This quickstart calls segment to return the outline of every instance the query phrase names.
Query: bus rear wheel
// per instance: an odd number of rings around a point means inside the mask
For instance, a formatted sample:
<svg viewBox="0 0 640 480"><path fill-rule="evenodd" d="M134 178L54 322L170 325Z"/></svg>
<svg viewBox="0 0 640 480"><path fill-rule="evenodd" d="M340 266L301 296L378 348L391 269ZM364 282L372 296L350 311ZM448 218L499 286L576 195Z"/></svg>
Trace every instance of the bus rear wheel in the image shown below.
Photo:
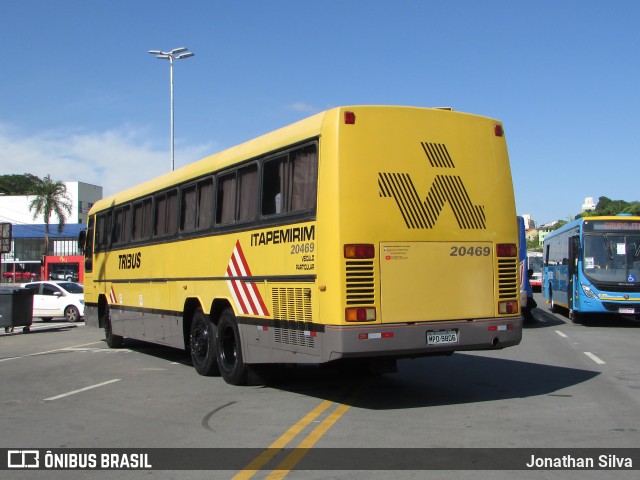
<svg viewBox="0 0 640 480"><path fill-rule="evenodd" d="M248 366L244 362L241 347L240 335L235 316L230 308L226 308L220 316L217 328L216 337L216 354L220 373L226 382L233 385L246 385L248 377Z"/></svg>
<svg viewBox="0 0 640 480"><path fill-rule="evenodd" d="M215 353L215 347L216 327L199 307L194 313L190 330L189 345L192 362L197 373L204 376L212 376L220 374Z"/></svg>

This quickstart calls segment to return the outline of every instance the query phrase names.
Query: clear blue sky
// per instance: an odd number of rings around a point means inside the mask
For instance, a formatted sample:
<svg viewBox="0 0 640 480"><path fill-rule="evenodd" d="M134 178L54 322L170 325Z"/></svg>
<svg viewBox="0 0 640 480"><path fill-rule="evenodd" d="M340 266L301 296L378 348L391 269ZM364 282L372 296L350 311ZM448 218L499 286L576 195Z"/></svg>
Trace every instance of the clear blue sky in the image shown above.
<svg viewBox="0 0 640 480"><path fill-rule="evenodd" d="M245 0L153 0L0 0L0 37L3 49L0 70L0 174L25 173L103 185L106 195L169 171L169 63L146 53L151 49L165 50L185 46L197 55L174 63L176 167L178 167L330 107L348 104L388 104L443 106L500 119L505 123L519 214L530 213L539 224L578 213L585 196L640 201L639 175L640 129L640 1L540 0L527 2L511 0L381 0Z"/></svg>

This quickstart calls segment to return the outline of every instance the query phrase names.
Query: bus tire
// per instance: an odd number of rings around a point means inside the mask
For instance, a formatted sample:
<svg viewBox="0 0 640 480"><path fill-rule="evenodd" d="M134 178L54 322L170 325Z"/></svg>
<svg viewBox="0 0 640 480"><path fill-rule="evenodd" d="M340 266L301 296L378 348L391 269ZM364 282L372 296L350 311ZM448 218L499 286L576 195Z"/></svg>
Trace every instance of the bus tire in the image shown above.
<svg viewBox="0 0 640 480"><path fill-rule="evenodd" d="M558 308L554 301L553 297L553 293L551 287L549 287L550 307L549 307L551 312L554 313L558 313Z"/></svg>
<svg viewBox="0 0 640 480"><path fill-rule="evenodd" d="M217 362L217 357L215 351L216 328L207 315L203 312L201 308L197 308L194 313L191 324L189 342L189 348L193 365L197 373L203 376L216 376L220 374Z"/></svg>
<svg viewBox="0 0 640 480"><path fill-rule="evenodd" d="M582 314L572 309L569 312L569 317L572 323L575 324L581 324L583 320L582 315Z"/></svg>
<svg viewBox="0 0 640 480"><path fill-rule="evenodd" d="M104 326L106 343L109 348L118 348L122 346L123 342L123 337L112 333L112 328L110 314L108 307L104 312L102 322Z"/></svg>
<svg viewBox="0 0 640 480"><path fill-rule="evenodd" d="M240 337L236 319L234 314L231 308L227 308L221 313L216 332L216 350L218 365L222 376L225 381L232 385L244 385L247 383L249 367L244 362L242 353Z"/></svg>

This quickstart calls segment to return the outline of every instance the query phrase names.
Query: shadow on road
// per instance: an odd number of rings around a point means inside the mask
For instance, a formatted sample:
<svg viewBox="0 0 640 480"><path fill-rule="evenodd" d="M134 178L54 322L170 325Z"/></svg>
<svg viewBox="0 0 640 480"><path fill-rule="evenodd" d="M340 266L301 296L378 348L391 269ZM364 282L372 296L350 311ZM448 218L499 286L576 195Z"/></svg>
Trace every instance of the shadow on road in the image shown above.
<svg viewBox="0 0 640 480"><path fill-rule="evenodd" d="M374 375L368 373L364 364L355 362L340 362L319 366L269 366L260 368L260 388L271 388L372 410L405 409L433 406L484 402L547 395L590 380L600 372L463 353L457 353L448 357L428 357L398 361L398 373ZM127 339L124 346L135 351L185 365L191 366L190 356L179 350ZM202 379L214 382L222 379ZM194 371L185 373L198 375Z"/></svg>
<svg viewBox="0 0 640 480"><path fill-rule="evenodd" d="M514 398L532 397L549 394L589 380L597 376L600 372L458 353L450 357L433 357L398 361L398 374L367 375L357 371L357 367L350 367L339 364L316 367L306 367L302 366L274 369L267 383L268 387L340 402L361 408L377 410L417 408L431 406L484 402ZM364 387L367 393L357 394L358 389Z"/></svg>

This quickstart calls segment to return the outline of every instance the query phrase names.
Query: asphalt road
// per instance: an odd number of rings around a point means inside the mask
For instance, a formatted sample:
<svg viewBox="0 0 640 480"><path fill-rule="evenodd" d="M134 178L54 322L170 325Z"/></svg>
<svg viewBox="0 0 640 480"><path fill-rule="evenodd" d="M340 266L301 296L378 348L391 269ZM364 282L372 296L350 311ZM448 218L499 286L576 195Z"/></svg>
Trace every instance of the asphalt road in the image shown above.
<svg viewBox="0 0 640 480"><path fill-rule="evenodd" d="M167 458L197 449L237 448L255 462L249 470L246 464L229 470L169 470L92 472L70 471L0 471L1 478L293 478L358 478L563 479L638 478L638 464L633 470L599 471L536 470L484 471L480 469L411 471L369 470L367 466L349 472L329 470L296 470L296 458L281 464L283 455L268 462L273 448L392 448L399 457L411 448L486 448L523 449L556 448L561 454L568 449L640 448L640 323L617 319L594 318L583 325L574 325L563 315L550 313L537 293L536 323L526 326L521 345L507 349L400 361L398 373L367 377L354 370L310 367L278 368L266 385L243 387L228 386L222 379L197 376L186 353L140 342L127 342L122 349L108 349L101 330L57 320L44 324L36 320L30 333L0 334L0 449L50 449L169 448ZM325 455L328 466L332 455Z"/></svg>

